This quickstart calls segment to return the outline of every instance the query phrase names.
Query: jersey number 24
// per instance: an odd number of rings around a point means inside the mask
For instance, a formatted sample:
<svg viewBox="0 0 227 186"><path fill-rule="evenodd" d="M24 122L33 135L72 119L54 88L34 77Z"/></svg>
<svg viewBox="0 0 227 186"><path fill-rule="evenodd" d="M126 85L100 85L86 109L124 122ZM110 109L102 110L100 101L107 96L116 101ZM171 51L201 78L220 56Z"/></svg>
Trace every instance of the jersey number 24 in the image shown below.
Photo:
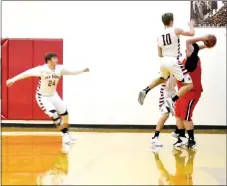
<svg viewBox="0 0 227 186"><path fill-rule="evenodd" d="M51 81L53 80L49 80L48 82L48 86L51 87L52 85L55 86L55 80Z"/></svg>
<svg viewBox="0 0 227 186"><path fill-rule="evenodd" d="M167 35L162 35L163 40L163 44L164 46L169 45L171 45L172 44L170 34L165 34Z"/></svg>

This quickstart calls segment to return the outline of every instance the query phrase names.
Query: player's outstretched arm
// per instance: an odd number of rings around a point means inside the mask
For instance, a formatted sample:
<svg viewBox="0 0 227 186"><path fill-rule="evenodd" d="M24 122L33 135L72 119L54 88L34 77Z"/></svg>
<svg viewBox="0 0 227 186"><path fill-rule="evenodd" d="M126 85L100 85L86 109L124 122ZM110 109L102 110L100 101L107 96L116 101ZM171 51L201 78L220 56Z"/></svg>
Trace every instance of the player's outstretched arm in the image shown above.
<svg viewBox="0 0 227 186"><path fill-rule="evenodd" d="M89 72L89 70L90 69L86 68L82 70L76 70L70 69L62 68L62 75L75 75L80 74L85 72Z"/></svg>
<svg viewBox="0 0 227 186"><path fill-rule="evenodd" d="M179 28L175 28L175 31L176 35L190 36L194 36L195 35L194 26L195 22L194 24L194 20L191 20L189 24L188 24L190 28L190 30L188 31L184 31L184 30Z"/></svg>
<svg viewBox="0 0 227 186"><path fill-rule="evenodd" d="M190 56L194 50L194 48L193 44L197 42L201 42L200 41L204 42L207 38L206 36L202 36L204 37L199 37L193 38L186 40L186 45L187 55ZM203 49L207 47L204 45L200 45L198 49Z"/></svg>
<svg viewBox="0 0 227 186"><path fill-rule="evenodd" d="M15 82L20 80L23 79L30 77L40 77L41 75L41 71L40 73L39 67L35 67L35 68L30 69L24 72L19 74L16 76L12 78L7 80L6 83L6 84L8 87L15 83Z"/></svg>

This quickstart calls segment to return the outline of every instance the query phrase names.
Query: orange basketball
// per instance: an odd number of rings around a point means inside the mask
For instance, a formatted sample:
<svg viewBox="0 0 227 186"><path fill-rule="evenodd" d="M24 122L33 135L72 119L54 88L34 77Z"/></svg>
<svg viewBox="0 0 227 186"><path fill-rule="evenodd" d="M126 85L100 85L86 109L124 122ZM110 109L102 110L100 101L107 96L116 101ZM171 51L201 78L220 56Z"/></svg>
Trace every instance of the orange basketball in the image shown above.
<svg viewBox="0 0 227 186"><path fill-rule="evenodd" d="M210 34L206 37L208 37L208 39L204 41L204 45L205 44L207 48L211 48L215 46L217 41L216 36L211 34Z"/></svg>

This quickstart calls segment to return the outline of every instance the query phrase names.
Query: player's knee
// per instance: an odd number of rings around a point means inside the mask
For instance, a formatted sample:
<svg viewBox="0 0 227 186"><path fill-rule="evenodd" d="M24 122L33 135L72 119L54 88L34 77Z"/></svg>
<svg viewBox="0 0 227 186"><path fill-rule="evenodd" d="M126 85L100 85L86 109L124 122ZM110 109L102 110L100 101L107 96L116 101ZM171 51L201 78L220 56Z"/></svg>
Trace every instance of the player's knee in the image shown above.
<svg viewBox="0 0 227 186"><path fill-rule="evenodd" d="M194 86L193 83L193 82L189 83L184 83L185 87L186 85L188 90L192 90Z"/></svg>
<svg viewBox="0 0 227 186"><path fill-rule="evenodd" d="M67 110L62 114L59 115L63 116L67 116L68 115L68 111Z"/></svg>
<svg viewBox="0 0 227 186"><path fill-rule="evenodd" d="M159 77L159 81L162 83L164 83L168 80L168 76L167 78L163 77Z"/></svg>
<svg viewBox="0 0 227 186"><path fill-rule="evenodd" d="M61 119L56 110L52 110L48 111L51 112L53 114L52 117L51 117L55 125L58 126L61 124Z"/></svg>

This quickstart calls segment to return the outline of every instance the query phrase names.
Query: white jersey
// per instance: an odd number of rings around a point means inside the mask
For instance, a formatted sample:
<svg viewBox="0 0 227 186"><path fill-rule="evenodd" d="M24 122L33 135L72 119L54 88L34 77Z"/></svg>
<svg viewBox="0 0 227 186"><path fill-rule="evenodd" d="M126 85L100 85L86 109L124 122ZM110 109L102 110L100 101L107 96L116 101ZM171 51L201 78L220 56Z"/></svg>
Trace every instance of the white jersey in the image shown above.
<svg viewBox="0 0 227 186"><path fill-rule="evenodd" d="M44 96L51 96L57 93L57 91L56 91L58 83L62 75L75 75L83 72L84 71L72 70L67 69L62 65L57 65L54 70L50 69L47 64L40 66L38 66L36 67L28 70L12 78L13 81L20 79L22 79L28 77L39 77L40 79L40 80L37 87L37 93Z"/></svg>
<svg viewBox="0 0 227 186"><path fill-rule="evenodd" d="M167 28L159 35L158 40L158 46L161 47L162 51L162 53L163 57L167 56L172 57L176 57L176 58L180 56L180 41L179 36L176 35L175 30L173 27L168 27L170 28Z"/></svg>

